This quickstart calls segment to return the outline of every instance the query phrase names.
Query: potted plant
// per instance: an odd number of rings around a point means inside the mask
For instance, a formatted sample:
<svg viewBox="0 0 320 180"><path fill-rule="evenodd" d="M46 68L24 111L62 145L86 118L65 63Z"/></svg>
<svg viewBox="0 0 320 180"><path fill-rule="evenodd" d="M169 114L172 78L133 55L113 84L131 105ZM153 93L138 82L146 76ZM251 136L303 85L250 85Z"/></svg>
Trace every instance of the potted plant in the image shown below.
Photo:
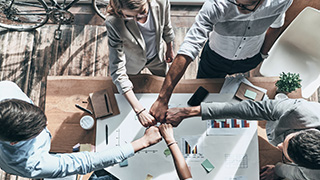
<svg viewBox="0 0 320 180"><path fill-rule="evenodd" d="M277 92L281 92L282 93L287 94L301 87L301 82L300 75L297 73L289 73L291 72L286 73L282 72L280 75L280 79L276 82Z"/></svg>

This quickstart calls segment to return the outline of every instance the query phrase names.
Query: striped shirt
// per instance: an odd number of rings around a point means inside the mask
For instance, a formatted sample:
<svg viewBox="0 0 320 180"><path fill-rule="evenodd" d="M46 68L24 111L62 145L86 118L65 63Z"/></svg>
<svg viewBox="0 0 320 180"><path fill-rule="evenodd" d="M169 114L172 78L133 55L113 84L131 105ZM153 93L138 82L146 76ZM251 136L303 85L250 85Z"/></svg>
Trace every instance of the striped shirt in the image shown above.
<svg viewBox="0 0 320 180"><path fill-rule="evenodd" d="M217 53L225 58L232 60L240 60L252 57L260 52L260 50L264 41L265 35L269 27L274 28L280 28L284 23L285 13L292 3L293 0L264 0L255 11L247 14L243 14L239 12L238 7L226 0L207 0L196 17L195 22L188 32L177 54L183 54L195 59L198 55L204 44L209 39L209 47Z"/></svg>

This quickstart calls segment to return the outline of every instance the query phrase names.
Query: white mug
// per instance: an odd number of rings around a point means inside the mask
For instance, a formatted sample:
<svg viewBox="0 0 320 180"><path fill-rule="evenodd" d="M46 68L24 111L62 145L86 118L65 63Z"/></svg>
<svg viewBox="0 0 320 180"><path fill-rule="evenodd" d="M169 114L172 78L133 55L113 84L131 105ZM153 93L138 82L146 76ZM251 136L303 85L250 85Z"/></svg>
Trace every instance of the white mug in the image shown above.
<svg viewBox="0 0 320 180"><path fill-rule="evenodd" d="M80 120L80 125L83 129L88 130L92 129L94 125L94 120L91 116L87 115L83 116Z"/></svg>

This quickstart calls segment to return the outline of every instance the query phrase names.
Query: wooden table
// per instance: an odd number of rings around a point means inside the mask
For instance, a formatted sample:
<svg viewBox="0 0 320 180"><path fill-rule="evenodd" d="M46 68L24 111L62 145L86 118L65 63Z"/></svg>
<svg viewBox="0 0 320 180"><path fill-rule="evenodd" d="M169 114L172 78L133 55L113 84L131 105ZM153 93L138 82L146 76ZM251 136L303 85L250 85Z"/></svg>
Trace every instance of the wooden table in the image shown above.
<svg viewBox="0 0 320 180"><path fill-rule="evenodd" d="M51 152L71 152L74 145L78 143L86 143L95 144L95 129L88 131L83 130L80 126L79 123L80 118L87 113L80 110L75 107L76 103L91 110L91 106L88 102L88 97L90 93L108 88L112 88L114 92L118 92L115 86L114 86L110 77L89 77L67 76L49 76L47 80L47 84L45 112L48 118L48 127L52 135L52 141ZM210 93L218 93L223 85L224 79L186 79L180 81L174 91L174 93L193 93L200 85L207 89ZM265 130L265 123L263 122L259 122L258 133L259 136L260 166L267 164L272 164L280 160L281 162L281 153L271 145L267 141ZM139 75L130 77L134 85L134 92L139 93L157 93L161 88L164 78L150 75ZM278 80L278 77L252 77L247 78L252 84L267 89L267 93L268 97L273 98L276 92L275 82ZM300 89L295 92L289 94L289 98L301 98L301 93Z"/></svg>

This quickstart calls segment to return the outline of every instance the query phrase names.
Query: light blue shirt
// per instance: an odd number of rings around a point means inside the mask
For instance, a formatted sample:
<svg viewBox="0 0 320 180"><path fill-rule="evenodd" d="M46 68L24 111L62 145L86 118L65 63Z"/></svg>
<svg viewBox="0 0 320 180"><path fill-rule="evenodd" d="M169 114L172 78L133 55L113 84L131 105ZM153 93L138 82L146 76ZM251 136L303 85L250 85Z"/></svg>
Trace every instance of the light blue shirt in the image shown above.
<svg viewBox="0 0 320 180"><path fill-rule="evenodd" d="M46 127L38 136L29 140L21 141L14 145L10 145L10 142L0 141L0 168L8 173L29 178L51 178L62 177L75 174L85 174L120 162L129 157L134 155L134 151L132 146L130 143L126 145L101 152L83 152L59 154L49 154L51 143L51 135ZM2 81L0 84L0 102L5 99L12 99L12 98L24 100L28 102L32 102L19 88L16 84L8 81ZM7 93L7 97L3 97L3 93Z"/></svg>

